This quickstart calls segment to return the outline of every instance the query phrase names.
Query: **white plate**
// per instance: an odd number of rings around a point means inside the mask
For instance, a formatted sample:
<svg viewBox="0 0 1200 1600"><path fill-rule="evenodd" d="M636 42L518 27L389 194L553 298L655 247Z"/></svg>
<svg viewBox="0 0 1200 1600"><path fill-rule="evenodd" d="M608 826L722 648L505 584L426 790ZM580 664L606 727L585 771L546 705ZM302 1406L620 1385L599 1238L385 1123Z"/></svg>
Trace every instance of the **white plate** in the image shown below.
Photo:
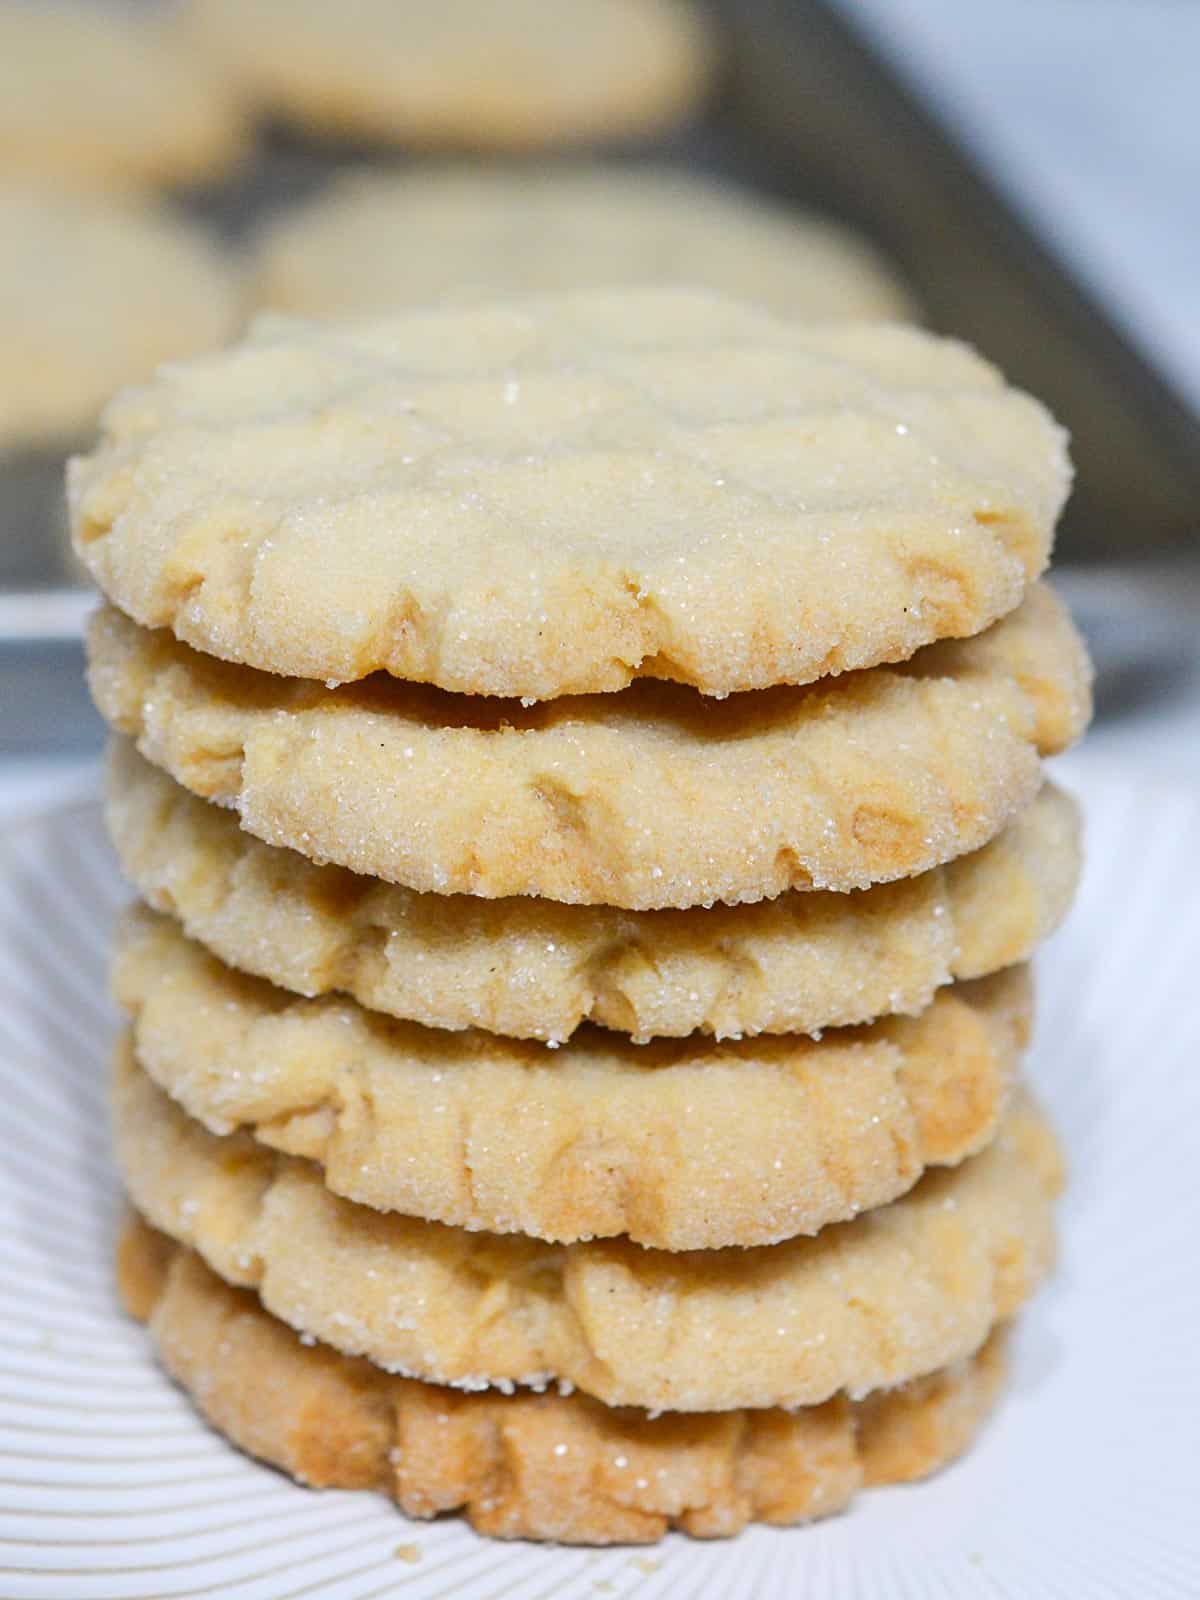
<svg viewBox="0 0 1200 1600"><path fill-rule="evenodd" d="M702 1545L675 1536L653 1551L576 1551L486 1543L455 1519L409 1524L379 1496L308 1492L240 1456L207 1430L152 1362L145 1338L115 1308L108 1261L117 1200L106 1152L104 1060L114 1021L103 978L110 919L124 895L90 804L15 830L0 845L0 1585L4 1600L225 1596L365 1600L374 1597L717 1597L721 1600L1161 1600L1200 1595L1200 1381L1197 1219L1200 1109L1200 871L1200 802L1080 767L1089 818L1089 869L1076 913L1041 961L1041 1022L1032 1071L1067 1140L1074 1179L1065 1205L1062 1271L1021 1326L1013 1384L995 1420L968 1458L926 1485L865 1493L847 1515L805 1530L753 1530L734 1542Z"/></svg>

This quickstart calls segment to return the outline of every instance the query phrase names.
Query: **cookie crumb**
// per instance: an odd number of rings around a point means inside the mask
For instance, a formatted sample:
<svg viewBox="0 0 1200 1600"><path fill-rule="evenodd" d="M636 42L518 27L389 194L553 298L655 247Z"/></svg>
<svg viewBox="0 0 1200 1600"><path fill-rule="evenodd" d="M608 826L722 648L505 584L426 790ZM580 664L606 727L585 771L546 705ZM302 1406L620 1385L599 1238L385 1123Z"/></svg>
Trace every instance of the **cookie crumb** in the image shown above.
<svg viewBox="0 0 1200 1600"><path fill-rule="evenodd" d="M397 1545L394 1549L393 1554L396 1559L409 1564L416 1564L420 1562L423 1554L422 1549L418 1544L411 1543Z"/></svg>

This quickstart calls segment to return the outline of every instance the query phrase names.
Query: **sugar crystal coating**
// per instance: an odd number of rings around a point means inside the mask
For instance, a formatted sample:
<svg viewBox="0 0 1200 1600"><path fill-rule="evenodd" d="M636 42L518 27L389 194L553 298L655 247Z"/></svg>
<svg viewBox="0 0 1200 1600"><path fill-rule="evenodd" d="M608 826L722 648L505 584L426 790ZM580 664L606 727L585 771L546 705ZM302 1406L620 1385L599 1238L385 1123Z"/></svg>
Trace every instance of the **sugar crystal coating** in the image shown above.
<svg viewBox="0 0 1200 1600"><path fill-rule="evenodd" d="M1018 1098L993 1143L956 1169L928 1174L907 1196L816 1235L762 1248L667 1253L617 1239L558 1246L519 1236L476 1233L358 1206L331 1195L313 1164L267 1152L245 1135L214 1136L186 1116L127 1059L117 1061L114 1108L117 1162L133 1203L156 1227L195 1249L227 1283L255 1288L267 1309L301 1331L390 1370L468 1389L544 1385L563 1377L607 1404L690 1411L821 1403L839 1390L859 1395L919 1376L972 1354L998 1322L1012 1317L1048 1270L1054 1251L1053 1200L1062 1178L1053 1135L1027 1099Z"/></svg>
<svg viewBox="0 0 1200 1600"><path fill-rule="evenodd" d="M390 1375L300 1335L267 1313L252 1293L228 1287L196 1257L134 1217L123 1230L118 1252L118 1279L128 1310L148 1323L159 1357L209 1421L236 1444L314 1487L384 1488L409 1517L427 1518L463 1508L478 1531L496 1537L593 1544L650 1542L674 1526L699 1537L732 1536L753 1519L785 1526L838 1512L860 1486L913 1480L934 1471L963 1450L992 1405L1003 1373L1002 1330L970 1358L910 1383L852 1403L843 1394L815 1407L679 1416L605 1407L583 1396L559 1393L467 1394Z"/></svg>
<svg viewBox="0 0 1200 1600"><path fill-rule="evenodd" d="M899 660L938 638L972 635L1014 608L1044 565L1069 478L1064 436L1042 408L965 347L904 326L791 325L735 301L679 289L584 293L330 325L266 317L232 350L172 367L111 402L97 450L72 465L70 501L76 550L102 588L130 616L221 658L321 682L352 682L378 671L460 692L540 699L618 689L640 676L674 679L719 696Z"/></svg>
<svg viewBox="0 0 1200 1600"><path fill-rule="evenodd" d="M357 1202L466 1227L567 1241L619 1234L668 1250L763 1244L816 1229L896 1198L931 1165L955 1164L986 1145L1002 1118L1029 1029L1030 997L1025 968L943 991L920 1017L825 1033L820 1043L789 1035L721 1045L705 1039L634 1046L619 1035L589 1029L558 1050L481 1033L448 1034L380 1018L345 1000L302 1000L225 968L161 916L140 909L124 921L118 940L113 987L133 1019L129 1043L139 1063L186 1111L218 1134L245 1126L265 1145L318 1161L331 1190Z"/></svg>
<svg viewBox="0 0 1200 1600"><path fill-rule="evenodd" d="M1049 784L1000 836L978 851L918 877L851 894L793 893L739 907L635 913L518 897L496 901L461 895L427 895L308 861L294 851L263 844L238 826L235 814L194 797L118 738L110 751L106 819L123 868L147 903L178 918L188 933L231 966L308 997L343 990L371 1010L443 1030L476 1027L507 1036L562 1042L586 1019L644 1040L703 1032L724 1039L771 1033L806 1033L924 1010L937 988L956 978L977 978L1026 959L1059 923L1073 896L1080 865L1079 819L1074 801Z"/></svg>
<svg viewBox="0 0 1200 1600"><path fill-rule="evenodd" d="M149 633L112 609L100 612L89 634L90 682L101 712L149 758L195 794L237 809L243 827L267 842L417 890L498 897L524 895L637 909L757 900L791 888L848 890L925 871L987 843L1031 801L1041 782L1039 757L1071 744L1088 721L1090 674L1082 644L1054 595L1037 585L1019 609L978 637L930 646L902 668L876 668L805 688L781 688L712 702L677 684L639 683L619 694L581 696L532 707L443 693L381 677L337 689L230 666L177 643L165 629Z"/></svg>

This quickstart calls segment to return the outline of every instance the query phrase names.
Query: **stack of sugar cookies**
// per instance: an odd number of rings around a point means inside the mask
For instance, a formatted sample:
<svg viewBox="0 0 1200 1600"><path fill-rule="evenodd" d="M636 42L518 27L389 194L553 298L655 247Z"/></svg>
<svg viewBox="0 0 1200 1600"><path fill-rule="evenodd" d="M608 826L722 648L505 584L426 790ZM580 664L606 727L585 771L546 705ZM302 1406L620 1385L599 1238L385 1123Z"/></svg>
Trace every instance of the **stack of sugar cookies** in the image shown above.
<svg viewBox="0 0 1200 1600"><path fill-rule="evenodd" d="M483 1532L596 1543L802 1521L840 1509L860 1486L922 1476L966 1447L1000 1383L1003 1330L1050 1267L1059 1166L1053 1137L1018 1077L1031 1019L1026 959L1067 909L1078 868L1077 819L1040 764L1079 735L1089 712L1087 659L1041 573L1069 478L1063 436L1044 411L964 347L900 326L803 327L690 290L597 292L327 325L265 318L240 347L173 367L109 404L99 448L72 468L76 547L109 598L90 634L92 690L114 730L108 813L119 855L144 900L118 933L115 987L131 1021L115 1055L115 1148L135 1215L119 1252L123 1289L169 1370L231 1440L310 1483L384 1488L417 1517L462 1507Z"/></svg>

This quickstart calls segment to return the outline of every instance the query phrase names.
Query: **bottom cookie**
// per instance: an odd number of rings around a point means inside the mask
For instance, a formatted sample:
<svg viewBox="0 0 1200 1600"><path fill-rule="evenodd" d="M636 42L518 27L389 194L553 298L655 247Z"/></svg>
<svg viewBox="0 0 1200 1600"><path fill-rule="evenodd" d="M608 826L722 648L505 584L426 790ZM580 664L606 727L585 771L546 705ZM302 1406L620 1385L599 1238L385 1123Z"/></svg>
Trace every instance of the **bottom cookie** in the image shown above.
<svg viewBox="0 0 1200 1600"><path fill-rule="evenodd" d="M907 1481L932 1473L964 1451L990 1409L1003 1377L1003 1333L995 1333L974 1357L909 1384L853 1403L842 1395L814 1407L684 1415L609 1408L581 1394L469 1394L393 1375L300 1337L263 1309L253 1293L228 1287L193 1254L134 1217L126 1224L118 1248L118 1282L131 1314L148 1323L161 1361L211 1423L241 1448L314 1487L382 1489L413 1518L462 1509L478 1531L492 1536L595 1544L652 1542L674 1527L699 1537L731 1536L752 1521L789 1525L837 1512L864 1486Z"/></svg>

